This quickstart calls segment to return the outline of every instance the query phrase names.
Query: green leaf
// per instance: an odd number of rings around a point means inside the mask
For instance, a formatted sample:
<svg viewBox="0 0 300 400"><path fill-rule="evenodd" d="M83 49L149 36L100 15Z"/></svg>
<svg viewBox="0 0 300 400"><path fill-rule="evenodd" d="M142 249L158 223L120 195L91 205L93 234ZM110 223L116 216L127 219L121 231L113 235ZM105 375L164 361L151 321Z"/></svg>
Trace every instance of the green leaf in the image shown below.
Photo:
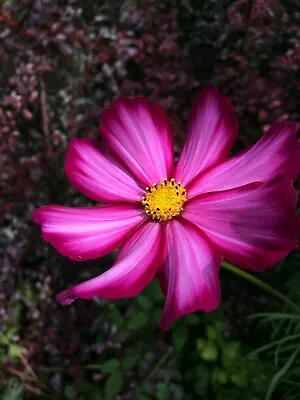
<svg viewBox="0 0 300 400"><path fill-rule="evenodd" d="M217 347L213 342L207 342L206 346L202 349L201 353L201 357L206 361L213 361L217 360L218 356L218 352Z"/></svg>
<svg viewBox="0 0 300 400"><path fill-rule="evenodd" d="M228 376L225 371L219 368L215 368L214 373L214 377L216 381L218 381L219 384L224 385L228 382Z"/></svg>
<svg viewBox="0 0 300 400"><path fill-rule="evenodd" d="M157 386L157 398L160 400L165 400L169 399L169 397L170 393L168 384L164 383L158 383Z"/></svg>
<svg viewBox="0 0 300 400"><path fill-rule="evenodd" d="M205 365L201 364L196 367L196 381L194 384L194 390L195 390L197 394L202 395L206 393L208 386L209 382L210 372L208 368Z"/></svg>
<svg viewBox="0 0 300 400"><path fill-rule="evenodd" d="M16 327L13 327L9 329L4 333L0 333L0 344L8 345L13 336L17 331Z"/></svg>
<svg viewBox="0 0 300 400"><path fill-rule="evenodd" d="M101 365L100 368L103 373L111 373L118 369L120 365L120 361L116 359L113 358L108 360Z"/></svg>
<svg viewBox="0 0 300 400"><path fill-rule="evenodd" d="M184 347L188 340L189 334L189 333L188 329L186 325L180 324L182 325L179 325L174 329L172 333L172 337L175 349L178 351L181 351Z"/></svg>
<svg viewBox="0 0 300 400"><path fill-rule="evenodd" d="M144 385L143 383L142 389L143 393L151 396L152 399L153 389L151 385L148 384L150 383L145 383Z"/></svg>
<svg viewBox="0 0 300 400"><path fill-rule="evenodd" d="M229 341L223 343L222 348L223 355L226 359L230 359L232 360L237 358L240 357L240 343L237 341Z"/></svg>
<svg viewBox="0 0 300 400"><path fill-rule="evenodd" d="M103 398L103 396L102 392L98 389L93 389L91 396L92 397L88 397L88 399L93 400L98 400ZM74 400L74 397L71 399Z"/></svg>
<svg viewBox="0 0 300 400"><path fill-rule="evenodd" d="M147 324L148 319L148 315L146 313L142 312L138 312L133 315L133 317L129 320L128 324L128 328L130 331L134 331L139 329L143 327Z"/></svg>
<svg viewBox="0 0 300 400"><path fill-rule="evenodd" d="M247 317L247 319L252 319L263 318L266 320L264 321L283 320L291 320L300 321L300 315L296 315L287 313L273 312L265 312L263 313L257 313Z"/></svg>
<svg viewBox="0 0 300 400"><path fill-rule="evenodd" d="M161 319L162 314L162 310L159 308L155 308L153 312L153 316L152 318L153 322L154 322L158 323Z"/></svg>
<svg viewBox="0 0 300 400"><path fill-rule="evenodd" d="M224 335L223 332L223 324L221 321L217 321L212 325L207 326L206 329L206 334L207 338L213 341L217 341L217 342L222 340Z"/></svg>
<svg viewBox="0 0 300 400"><path fill-rule="evenodd" d="M195 372L197 377L202 378L208 379L208 377L210 373L206 363L201 363L200 365L199 363L195 369Z"/></svg>
<svg viewBox="0 0 300 400"><path fill-rule="evenodd" d="M69 384L65 386L64 393L65 398L69 400L72 400L76 398L76 393L72 385Z"/></svg>
<svg viewBox="0 0 300 400"><path fill-rule="evenodd" d="M271 400L272 396L273 393L279 381L287 372L294 362L300 351L300 345L299 345L294 352L290 357L282 368L277 372L273 378L269 388L265 400Z"/></svg>
<svg viewBox="0 0 300 400"><path fill-rule="evenodd" d="M200 380L196 382L195 382L193 386L194 386L194 389L196 393L200 395L204 395L206 393L207 389L207 383L204 381Z"/></svg>
<svg viewBox="0 0 300 400"><path fill-rule="evenodd" d="M239 400L242 398L248 398L244 396L242 397L236 389L237 388L231 389L233 388L227 388L223 389L216 394L216 400Z"/></svg>
<svg viewBox="0 0 300 400"><path fill-rule="evenodd" d="M169 399L175 400L175 399L179 400L185 398L183 388L181 384L173 383L175 382L170 382L169 387L170 392L171 394L169 397Z"/></svg>
<svg viewBox="0 0 300 400"><path fill-rule="evenodd" d="M127 370L131 370L129 369L133 368L137 361L137 356L127 356L123 358L122 363L122 367Z"/></svg>
<svg viewBox="0 0 300 400"><path fill-rule="evenodd" d="M281 345L281 344L296 340L300 338L300 334L294 334L296 335L291 335L284 337L283 338L272 342L267 344L267 345L262 346L259 348L249 353L248 353L247 357L250 357L254 355L258 354L267 350L277 345Z"/></svg>
<svg viewBox="0 0 300 400"><path fill-rule="evenodd" d="M130 335L130 333L129 332L125 330L119 329L119 331L117 331L116 336L116 340L120 343L122 343L126 341Z"/></svg>
<svg viewBox="0 0 300 400"><path fill-rule="evenodd" d="M202 351L204 347L205 347L208 342L206 339L202 338L198 338L196 342L196 346L198 350L198 351Z"/></svg>
<svg viewBox="0 0 300 400"><path fill-rule="evenodd" d="M154 353L150 351L149 351L145 353L144 354L144 358L147 362L151 362L154 358Z"/></svg>
<svg viewBox="0 0 300 400"><path fill-rule="evenodd" d="M248 385L248 377L247 372L244 368L240 368L239 370L232 374L230 378L232 382L233 383L237 386L244 388Z"/></svg>
<svg viewBox="0 0 300 400"><path fill-rule="evenodd" d="M149 310L153 308L153 304L152 300L148 297L144 295L141 295L137 297L137 301L140 306L145 310Z"/></svg>
<svg viewBox="0 0 300 400"><path fill-rule="evenodd" d="M185 320L188 324L193 325L197 325L199 323L200 319L198 315L194 314L189 314L191 315L186 316Z"/></svg>
<svg viewBox="0 0 300 400"><path fill-rule="evenodd" d="M218 332L214 326L207 326L206 329L206 334L207 338L214 341L218 339Z"/></svg>
<svg viewBox="0 0 300 400"><path fill-rule="evenodd" d="M5 385L5 391L2 393L0 393L1 397L2 400L22 400L20 399L24 397L22 395L23 389L23 385L19 382L12 379Z"/></svg>
<svg viewBox="0 0 300 400"><path fill-rule="evenodd" d="M139 393L139 400L151 400L152 398L149 394L149 396L145 394L141 393Z"/></svg>
<svg viewBox="0 0 300 400"><path fill-rule="evenodd" d="M157 279L154 279L151 284L146 288L145 292L155 301L159 301L164 299L164 297L161 290Z"/></svg>
<svg viewBox="0 0 300 400"><path fill-rule="evenodd" d="M21 356L22 352L22 347L16 344L12 344L9 346L8 353L9 357L14 358L19 358Z"/></svg>
<svg viewBox="0 0 300 400"><path fill-rule="evenodd" d="M106 381L104 390L105 394L105 400L113 400L116 395L121 391L123 384L123 375L121 370L120 369L116 369Z"/></svg>
<svg viewBox="0 0 300 400"><path fill-rule="evenodd" d="M122 315L118 309L116 308L114 309L110 312L110 317L117 325L121 324L121 323L123 319Z"/></svg>

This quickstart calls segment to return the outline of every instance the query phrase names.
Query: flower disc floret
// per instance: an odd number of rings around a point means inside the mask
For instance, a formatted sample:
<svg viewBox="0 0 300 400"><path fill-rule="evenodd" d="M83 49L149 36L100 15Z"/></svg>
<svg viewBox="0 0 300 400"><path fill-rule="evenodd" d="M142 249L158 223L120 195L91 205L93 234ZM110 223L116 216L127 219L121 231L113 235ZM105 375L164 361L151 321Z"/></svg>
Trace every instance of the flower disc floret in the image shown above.
<svg viewBox="0 0 300 400"><path fill-rule="evenodd" d="M181 182L176 182L174 178L169 180L165 179L158 184L154 184L150 187L146 187L146 193L142 199L142 203L144 207L146 212L152 219L160 221L160 222L168 220L181 214L183 210L183 205L187 199L187 193L185 188L181 186Z"/></svg>

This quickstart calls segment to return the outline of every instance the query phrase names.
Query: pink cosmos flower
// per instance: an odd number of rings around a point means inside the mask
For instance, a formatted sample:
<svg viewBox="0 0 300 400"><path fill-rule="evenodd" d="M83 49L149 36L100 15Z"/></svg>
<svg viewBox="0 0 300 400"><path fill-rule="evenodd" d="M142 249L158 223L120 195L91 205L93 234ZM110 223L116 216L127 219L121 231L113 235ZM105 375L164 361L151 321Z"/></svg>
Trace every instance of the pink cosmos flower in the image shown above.
<svg viewBox="0 0 300 400"><path fill-rule="evenodd" d="M157 274L166 299L160 327L165 330L175 319L197 310L211 311L220 304L219 268L223 257L242 268L257 272L267 270L295 248L299 226L296 210L296 194L291 183L300 170L300 148L296 136L296 125L290 121L277 123L252 147L236 156L227 158L238 132L238 125L231 102L212 87L208 87L199 94L191 114L186 140L178 164L174 166L171 131L167 116L159 106L143 98L118 99L102 113L100 130L109 153L103 151L92 141L85 139L72 139L67 156L65 170L70 181L80 191L94 200L109 204L87 208L72 208L53 205L42 207L34 212L34 219L42 228L43 238L54 246L59 252L73 260L82 261L101 257L121 245L115 264L101 275L63 291L56 298L62 305L71 304L76 298L89 299L95 296L107 299L126 298L138 295Z"/></svg>

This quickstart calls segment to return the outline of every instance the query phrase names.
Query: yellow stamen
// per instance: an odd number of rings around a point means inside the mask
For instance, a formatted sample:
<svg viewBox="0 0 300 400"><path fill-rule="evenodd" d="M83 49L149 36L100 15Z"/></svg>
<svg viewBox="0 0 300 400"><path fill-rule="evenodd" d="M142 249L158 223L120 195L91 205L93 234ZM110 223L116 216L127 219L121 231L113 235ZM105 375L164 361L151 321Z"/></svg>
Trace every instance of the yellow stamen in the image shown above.
<svg viewBox="0 0 300 400"><path fill-rule="evenodd" d="M142 199L142 203L145 209L147 215L148 215L153 219L155 219L161 222L168 220L176 216L180 215L183 209L183 205L187 199L186 190L182 187L180 182L176 183L174 177L170 180L165 179L158 184L153 184L152 187L146 187L146 192Z"/></svg>

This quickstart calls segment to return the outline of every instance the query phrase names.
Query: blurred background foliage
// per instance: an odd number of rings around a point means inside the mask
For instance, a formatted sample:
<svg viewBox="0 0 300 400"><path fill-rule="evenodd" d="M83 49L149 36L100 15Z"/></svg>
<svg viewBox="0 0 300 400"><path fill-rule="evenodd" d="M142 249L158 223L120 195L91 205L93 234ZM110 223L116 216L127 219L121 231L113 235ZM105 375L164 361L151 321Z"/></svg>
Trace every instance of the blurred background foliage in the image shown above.
<svg viewBox="0 0 300 400"><path fill-rule="evenodd" d="M54 299L56 293L66 287L98 274L113 264L114 255L79 265L64 258L43 242L38 228L32 223L31 212L38 206L51 203L84 206L92 203L73 189L64 176L63 165L68 142L73 136L98 138L99 112L117 96L143 95L163 106L172 120L177 156L182 145L187 117L196 92L206 83L213 83L233 100L240 123L240 135L234 151L241 150L257 140L270 123L289 118L299 123L300 8L298 0L113 0L1 0L0 5L0 219L0 395L3 400L25 399L124 400L129 399L187 400L192 399L241 400L300 399L300 316L227 271L221 271L223 294L222 306L212 314L196 313L180 320L168 332L160 332L157 327L163 305L163 298L156 280L136 299L117 301L79 301L68 307L58 306ZM275 269L260 276L299 304L300 270L299 252L295 251Z"/></svg>

